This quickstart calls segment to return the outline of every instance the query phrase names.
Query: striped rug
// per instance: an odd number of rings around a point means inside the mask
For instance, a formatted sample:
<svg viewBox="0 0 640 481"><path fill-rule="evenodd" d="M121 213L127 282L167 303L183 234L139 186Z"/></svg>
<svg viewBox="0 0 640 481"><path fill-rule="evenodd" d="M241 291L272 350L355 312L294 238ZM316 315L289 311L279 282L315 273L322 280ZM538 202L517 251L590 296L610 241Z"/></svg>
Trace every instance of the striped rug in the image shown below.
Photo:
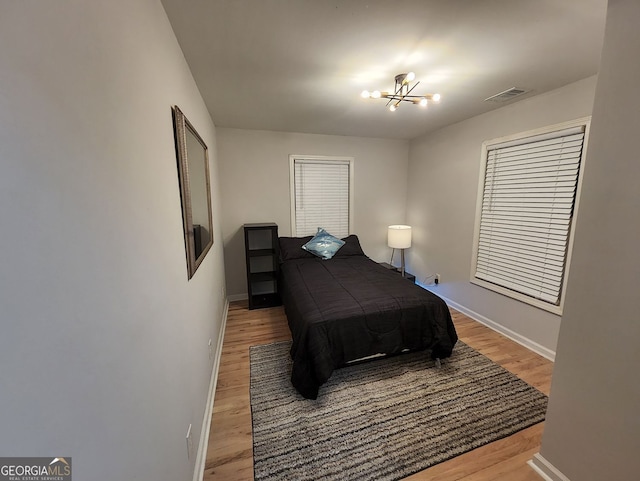
<svg viewBox="0 0 640 481"><path fill-rule="evenodd" d="M546 396L459 340L452 355L438 370L425 353L413 353L365 363L336 370L327 384L322 386L317 400L306 400L290 384L290 341L250 347L251 382L250 391L253 428L254 480L355 480L391 481L400 479L475 448L507 436L543 420L547 403Z"/></svg>

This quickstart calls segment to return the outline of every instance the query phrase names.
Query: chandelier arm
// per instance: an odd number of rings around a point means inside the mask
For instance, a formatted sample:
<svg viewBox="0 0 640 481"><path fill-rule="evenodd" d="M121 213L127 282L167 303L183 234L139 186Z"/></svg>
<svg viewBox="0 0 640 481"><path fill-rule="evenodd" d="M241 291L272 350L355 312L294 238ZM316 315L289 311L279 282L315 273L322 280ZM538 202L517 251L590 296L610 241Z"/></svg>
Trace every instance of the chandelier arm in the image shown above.
<svg viewBox="0 0 640 481"><path fill-rule="evenodd" d="M412 102L416 100L420 100L425 99L429 100L432 98L432 94L418 95L408 95L402 96L389 94L382 97L382 98L389 99L387 105L394 101L399 100L403 101Z"/></svg>
<svg viewBox="0 0 640 481"><path fill-rule="evenodd" d="M403 95L401 93L403 88L403 84L396 79L395 87L396 87L394 94L388 95L384 97L391 99L386 103L385 107L387 107L391 104L393 100L402 99Z"/></svg>
<svg viewBox="0 0 640 481"><path fill-rule="evenodd" d="M407 93L403 95L403 97L407 97L416 86L419 85L420 82L418 81L406 92Z"/></svg>

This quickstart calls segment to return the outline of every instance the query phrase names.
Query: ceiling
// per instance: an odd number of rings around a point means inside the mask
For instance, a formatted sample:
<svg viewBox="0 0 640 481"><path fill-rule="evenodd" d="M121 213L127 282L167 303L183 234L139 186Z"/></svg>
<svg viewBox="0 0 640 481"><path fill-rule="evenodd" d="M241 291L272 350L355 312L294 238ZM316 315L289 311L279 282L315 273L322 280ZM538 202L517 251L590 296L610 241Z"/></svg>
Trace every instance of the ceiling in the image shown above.
<svg viewBox="0 0 640 481"><path fill-rule="evenodd" d="M386 138L408 139L505 105L483 100L513 86L531 91L508 102L512 103L548 91L597 73L604 32L607 0L161 0L216 127ZM442 101L425 109L405 102L393 113L385 108L386 101L360 98L361 90L393 91L395 74L413 71L420 83L414 94L441 93Z"/></svg>

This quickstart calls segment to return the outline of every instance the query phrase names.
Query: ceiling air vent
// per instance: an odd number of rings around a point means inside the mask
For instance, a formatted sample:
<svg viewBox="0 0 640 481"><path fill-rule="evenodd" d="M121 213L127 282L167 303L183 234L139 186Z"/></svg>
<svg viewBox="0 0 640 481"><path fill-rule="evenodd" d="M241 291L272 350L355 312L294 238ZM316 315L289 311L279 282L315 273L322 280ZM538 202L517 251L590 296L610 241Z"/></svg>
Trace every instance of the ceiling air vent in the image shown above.
<svg viewBox="0 0 640 481"><path fill-rule="evenodd" d="M512 87L504 91L494 95L485 99L485 101L496 102L505 102L510 100L516 97L524 94L529 91L521 88Z"/></svg>

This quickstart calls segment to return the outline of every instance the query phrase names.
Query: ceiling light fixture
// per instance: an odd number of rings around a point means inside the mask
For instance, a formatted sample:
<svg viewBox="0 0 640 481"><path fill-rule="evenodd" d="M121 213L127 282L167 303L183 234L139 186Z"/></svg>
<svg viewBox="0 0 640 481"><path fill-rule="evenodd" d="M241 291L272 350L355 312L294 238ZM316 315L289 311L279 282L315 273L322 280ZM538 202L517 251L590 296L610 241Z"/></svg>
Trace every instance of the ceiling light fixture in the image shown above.
<svg viewBox="0 0 640 481"><path fill-rule="evenodd" d="M429 101L435 102L439 102L441 98L440 94L427 94L419 96L410 94L413 90L420 82L418 81L412 86L409 85L415 78L415 73L411 72L395 75L395 90L393 93L387 92L383 92L376 90L371 92L365 89L361 94L362 98L372 98L376 99L381 98L388 99L387 106L390 111L395 111L399 106L401 102L408 102L419 105L423 107L427 107Z"/></svg>

